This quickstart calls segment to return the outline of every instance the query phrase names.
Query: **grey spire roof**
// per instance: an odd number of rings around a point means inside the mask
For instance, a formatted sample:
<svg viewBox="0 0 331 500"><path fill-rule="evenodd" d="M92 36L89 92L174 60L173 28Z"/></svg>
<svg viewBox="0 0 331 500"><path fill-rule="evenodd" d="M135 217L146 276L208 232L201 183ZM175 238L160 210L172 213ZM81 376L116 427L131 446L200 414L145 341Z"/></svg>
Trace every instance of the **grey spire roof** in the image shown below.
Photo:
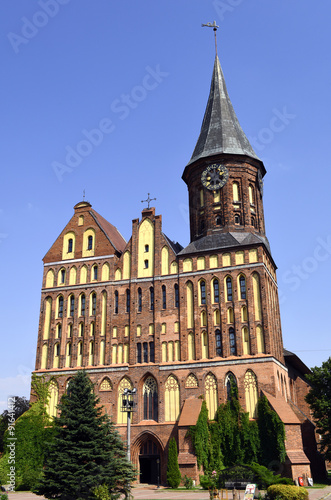
<svg viewBox="0 0 331 500"><path fill-rule="evenodd" d="M216 54L209 96L200 134L193 153L188 165L199 159L221 153L245 155L259 160L242 129L235 113L226 88L224 77L219 60Z"/></svg>

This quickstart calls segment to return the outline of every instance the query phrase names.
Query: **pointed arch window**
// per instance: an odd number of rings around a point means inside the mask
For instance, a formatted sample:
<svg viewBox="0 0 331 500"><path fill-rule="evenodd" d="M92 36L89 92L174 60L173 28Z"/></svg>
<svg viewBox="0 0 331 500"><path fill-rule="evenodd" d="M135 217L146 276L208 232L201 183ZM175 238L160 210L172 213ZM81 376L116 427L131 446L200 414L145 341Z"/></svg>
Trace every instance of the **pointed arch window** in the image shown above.
<svg viewBox="0 0 331 500"><path fill-rule="evenodd" d="M88 236L88 241L87 250L92 250L93 248L93 236L91 235Z"/></svg>
<svg viewBox="0 0 331 500"><path fill-rule="evenodd" d="M235 331L233 327L230 327L229 332L230 355L237 355L236 346L236 342Z"/></svg>
<svg viewBox="0 0 331 500"><path fill-rule="evenodd" d="M73 249L73 240L74 239L70 238L68 240L68 253L72 253Z"/></svg>
<svg viewBox="0 0 331 500"><path fill-rule="evenodd" d="M217 381L215 376L211 373L210 373L206 376L205 383L205 392L206 404L208 409L209 415L209 419L212 420L214 419L217 408Z"/></svg>
<svg viewBox="0 0 331 500"><path fill-rule="evenodd" d="M226 280L227 297L227 301L232 301L233 299L232 283L232 279L229 277L227 277Z"/></svg>
<svg viewBox="0 0 331 500"><path fill-rule="evenodd" d="M175 307L178 308L179 306L179 288L178 284L176 284L174 285L175 297Z"/></svg>
<svg viewBox="0 0 331 500"><path fill-rule="evenodd" d="M60 283L63 284L65 283L65 270L63 269L61 269L60 274Z"/></svg>
<svg viewBox="0 0 331 500"><path fill-rule="evenodd" d="M255 374L252 370L247 370L244 380L245 392L246 410L249 414L249 418L257 418L257 403L258 397L257 382L257 378Z"/></svg>
<svg viewBox="0 0 331 500"><path fill-rule="evenodd" d="M222 356L222 337L220 329L216 329L215 332L216 353L217 356Z"/></svg>
<svg viewBox="0 0 331 500"><path fill-rule="evenodd" d="M118 293L117 289L114 293L114 313L117 314L118 314L119 309L118 302Z"/></svg>
<svg viewBox="0 0 331 500"><path fill-rule="evenodd" d="M200 305L205 305L206 303L206 285L204 280L201 280L200 283Z"/></svg>
<svg viewBox="0 0 331 500"><path fill-rule="evenodd" d="M94 266L93 267L93 280L97 280L98 278L98 266L96 265Z"/></svg>
<svg viewBox="0 0 331 500"><path fill-rule="evenodd" d="M137 343L137 363L142 363L142 356L141 343L139 343L141 342Z"/></svg>
<svg viewBox="0 0 331 500"><path fill-rule="evenodd" d="M51 417L55 417L57 413L57 406L58 402L59 392L58 384L53 380L50 384L49 387L49 398L46 410L49 416Z"/></svg>
<svg viewBox="0 0 331 500"><path fill-rule="evenodd" d="M153 310L154 310L154 288L152 287L150 287L150 309Z"/></svg>
<svg viewBox="0 0 331 500"><path fill-rule="evenodd" d="M96 314L96 293L93 292L91 298L91 312L92 316L95 316Z"/></svg>
<svg viewBox="0 0 331 500"><path fill-rule="evenodd" d="M82 294L81 297L81 316L85 316L85 312L86 302L85 294Z"/></svg>
<svg viewBox="0 0 331 500"><path fill-rule="evenodd" d="M214 303L219 303L219 282L217 278L216 277L213 281L213 295Z"/></svg>
<svg viewBox="0 0 331 500"><path fill-rule="evenodd" d="M241 300L247 299L246 298L246 280L244 276L242 274L239 278L240 292L240 296Z"/></svg>
<svg viewBox="0 0 331 500"><path fill-rule="evenodd" d="M61 318L63 317L63 307L64 301L63 296L59 296L58 303L58 317Z"/></svg>
<svg viewBox="0 0 331 500"><path fill-rule="evenodd" d="M71 295L70 298L70 316L73 317L74 315L75 300L74 295Z"/></svg>
<svg viewBox="0 0 331 500"><path fill-rule="evenodd" d="M129 313L130 311L130 291L128 288L126 291L126 312Z"/></svg>
<svg viewBox="0 0 331 500"><path fill-rule="evenodd" d="M235 377L232 372L230 372L226 375L225 382L226 392L227 396L227 400L229 401L231 396L231 389L233 386L237 386L237 382Z"/></svg>
<svg viewBox="0 0 331 500"><path fill-rule="evenodd" d="M180 409L180 396L178 380L174 375L170 375L167 379L165 385L165 422L174 421L178 420Z"/></svg>
<svg viewBox="0 0 331 500"><path fill-rule="evenodd" d="M141 312L142 310L142 291L140 287L138 289L138 312Z"/></svg>
<svg viewBox="0 0 331 500"><path fill-rule="evenodd" d="M241 223L240 215L239 214L235 214L234 219L234 221L236 225L240 225Z"/></svg>
<svg viewBox="0 0 331 500"><path fill-rule="evenodd" d="M122 401L122 396L125 389L133 390L133 385L130 379L126 377L124 377L121 381L118 387L117 411L117 423L120 424L124 423L125 425L127 422L127 412L123 412L121 411Z"/></svg>
<svg viewBox="0 0 331 500"><path fill-rule="evenodd" d="M158 393L156 379L155 381L154 377L148 376L143 386L143 391L144 413L144 420L153 420L158 421Z"/></svg>
<svg viewBox="0 0 331 500"><path fill-rule="evenodd" d="M162 308L165 309L166 309L166 286L164 285L162 285Z"/></svg>

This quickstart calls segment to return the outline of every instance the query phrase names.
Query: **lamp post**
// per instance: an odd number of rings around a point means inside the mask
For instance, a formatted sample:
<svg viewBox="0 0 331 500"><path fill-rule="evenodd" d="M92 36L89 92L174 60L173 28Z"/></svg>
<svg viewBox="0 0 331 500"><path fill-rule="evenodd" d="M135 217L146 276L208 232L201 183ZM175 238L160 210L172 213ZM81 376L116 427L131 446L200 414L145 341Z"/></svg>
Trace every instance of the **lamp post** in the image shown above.
<svg viewBox="0 0 331 500"><path fill-rule="evenodd" d="M156 462L157 464L157 488L161 487L160 486L160 458L157 458Z"/></svg>
<svg viewBox="0 0 331 500"><path fill-rule="evenodd" d="M135 388L131 389L125 388L122 397L122 402L121 411L127 413L127 458L129 462L131 459L131 449L130 451L131 445L131 413L135 410L136 404L136 399L137 389Z"/></svg>

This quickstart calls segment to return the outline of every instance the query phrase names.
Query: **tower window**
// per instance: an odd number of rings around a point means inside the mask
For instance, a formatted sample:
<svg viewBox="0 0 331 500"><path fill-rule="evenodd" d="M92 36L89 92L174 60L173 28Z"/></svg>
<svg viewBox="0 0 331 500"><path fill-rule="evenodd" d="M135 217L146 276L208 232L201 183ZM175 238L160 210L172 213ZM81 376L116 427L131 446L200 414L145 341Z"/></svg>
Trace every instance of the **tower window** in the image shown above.
<svg viewBox="0 0 331 500"><path fill-rule="evenodd" d="M150 309L153 310L154 310L154 288L152 287L150 287Z"/></svg>
<svg viewBox="0 0 331 500"><path fill-rule="evenodd" d="M98 268L96 264L93 268L93 279L96 280L98 279Z"/></svg>
<svg viewBox="0 0 331 500"><path fill-rule="evenodd" d="M213 282L214 301L214 303L219 303L219 283L218 279L214 279Z"/></svg>
<svg viewBox="0 0 331 500"><path fill-rule="evenodd" d="M65 282L65 271L63 268L61 271L61 284L64 284Z"/></svg>
<svg viewBox="0 0 331 500"><path fill-rule="evenodd" d="M73 295L71 295L70 298L70 316L73 317L74 315L74 308L75 300Z"/></svg>
<svg viewBox="0 0 331 500"><path fill-rule="evenodd" d="M254 216L252 216L251 219L251 225L254 227L256 227L256 220Z"/></svg>
<svg viewBox="0 0 331 500"><path fill-rule="evenodd" d="M142 358L141 343L137 343L137 363L141 363L142 362Z"/></svg>
<svg viewBox="0 0 331 500"><path fill-rule="evenodd" d="M62 296L60 296L58 300L58 317L62 318L63 316L63 306L64 300Z"/></svg>
<svg viewBox="0 0 331 500"><path fill-rule="evenodd" d="M240 292L241 298L242 300L246 299L246 281L244 276L240 276L239 280L240 286Z"/></svg>
<svg viewBox="0 0 331 500"><path fill-rule="evenodd" d="M234 221L236 225L240 225L241 223L240 216L239 214L235 214L234 219Z"/></svg>
<svg viewBox="0 0 331 500"><path fill-rule="evenodd" d="M118 291L116 290L114 294L115 303L114 304L114 313L117 314L118 314Z"/></svg>
<svg viewBox="0 0 331 500"><path fill-rule="evenodd" d="M200 223L200 231L198 232L202 233L203 232L205 228L205 224L204 220L201 220Z"/></svg>
<svg viewBox="0 0 331 500"><path fill-rule="evenodd" d="M166 286L164 285L162 285L162 305L163 309L166 309Z"/></svg>
<svg viewBox="0 0 331 500"><path fill-rule="evenodd" d="M149 343L145 342L143 344L143 361L144 363L148 363L148 344Z"/></svg>
<svg viewBox="0 0 331 500"><path fill-rule="evenodd" d="M62 326L63 325L59 324L57 326L57 338L59 338L59 340L62 336Z"/></svg>
<svg viewBox="0 0 331 500"><path fill-rule="evenodd" d="M73 249L73 240L71 237L68 241L68 253L72 253Z"/></svg>
<svg viewBox="0 0 331 500"><path fill-rule="evenodd" d="M218 356L222 356L222 343L221 332L218 328L215 332L216 350L216 355Z"/></svg>
<svg viewBox="0 0 331 500"><path fill-rule="evenodd" d="M147 243L145 246L145 252L149 252L149 246Z"/></svg>
<svg viewBox="0 0 331 500"><path fill-rule="evenodd" d="M217 226L221 226L222 224L222 218L219 214L216 218L216 224Z"/></svg>
<svg viewBox="0 0 331 500"><path fill-rule="evenodd" d="M138 288L138 312L141 312L142 310L142 292L141 288Z"/></svg>
<svg viewBox="0 0 331 500"><path fill-rule="evenodd" d="M178 284L176 284L174 285L175 295L175 307L178 308L179 306L179 288Z"/></svg>
<svg viewBox="0 0 331 500"><path fill-rule="evenodd" d="M130 311L130 291L128 288L126 291L126 312L129 313Z"/></svg>
<svg viewBox="0 0 331 500"><path fill-rule="evenodd" d="M87 250L92 250L93 248L93 237L94 236L90 235L88 237L88 246Z"/></svg>
<svg viewBox="0 0 331 500"><path fill-rule="evenodd" d="M147 258L145 261L144 259L144 267L146 270L149 266L149 262Z"/></svg>
<svg viewBox="0 0 331 500"><path fill-rule="evenodd" d="M150 362L153 363L154 363L155 359L154 348L154 342L150 342L149 344L150 356Z"/></svg>
<svg viewBox="0 0 331 500"><path fill-rule="evenodd" d="M205 282L206 281L202 280L200 282L200 304L202 305L206 304L206 291Z"/></svg>
<svg viewBox="0 0 331 500"><path fill-rule="evenodd" d="M96 295L94 292L92 295L92 315L95 316L96 314Z"/></svg>
<svg viewBox="0 0 331 500"><path fill-rule="evenodd" d="M235 331L233 327L232 326L229 330L229 335L230 347L230 351L231 355L236 355L236 346Z"/></svg>
<svg viewBox="0 0 331 500"><path fill-rule="evenodd" d="M231 301L233 300L232 287L232 281L230 277L229 276L226 280L227 294L227 301Z"/></svg>

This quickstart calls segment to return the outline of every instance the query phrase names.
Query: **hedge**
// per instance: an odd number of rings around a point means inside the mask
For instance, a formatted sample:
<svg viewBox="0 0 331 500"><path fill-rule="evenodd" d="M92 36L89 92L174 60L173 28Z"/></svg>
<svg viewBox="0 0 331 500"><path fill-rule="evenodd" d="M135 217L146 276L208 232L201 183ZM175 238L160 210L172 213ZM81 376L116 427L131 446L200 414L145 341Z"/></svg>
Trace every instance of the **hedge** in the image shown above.
<svg viewBox="0 0 331 500"><path fill-rule="evenodd" d="M306 488L297 486L285 485L277 484L279 485L272 485L268 487L267 491L268 497L272 500L280 500L278 499L287 500L308 500L308 492Z"/></svg>

